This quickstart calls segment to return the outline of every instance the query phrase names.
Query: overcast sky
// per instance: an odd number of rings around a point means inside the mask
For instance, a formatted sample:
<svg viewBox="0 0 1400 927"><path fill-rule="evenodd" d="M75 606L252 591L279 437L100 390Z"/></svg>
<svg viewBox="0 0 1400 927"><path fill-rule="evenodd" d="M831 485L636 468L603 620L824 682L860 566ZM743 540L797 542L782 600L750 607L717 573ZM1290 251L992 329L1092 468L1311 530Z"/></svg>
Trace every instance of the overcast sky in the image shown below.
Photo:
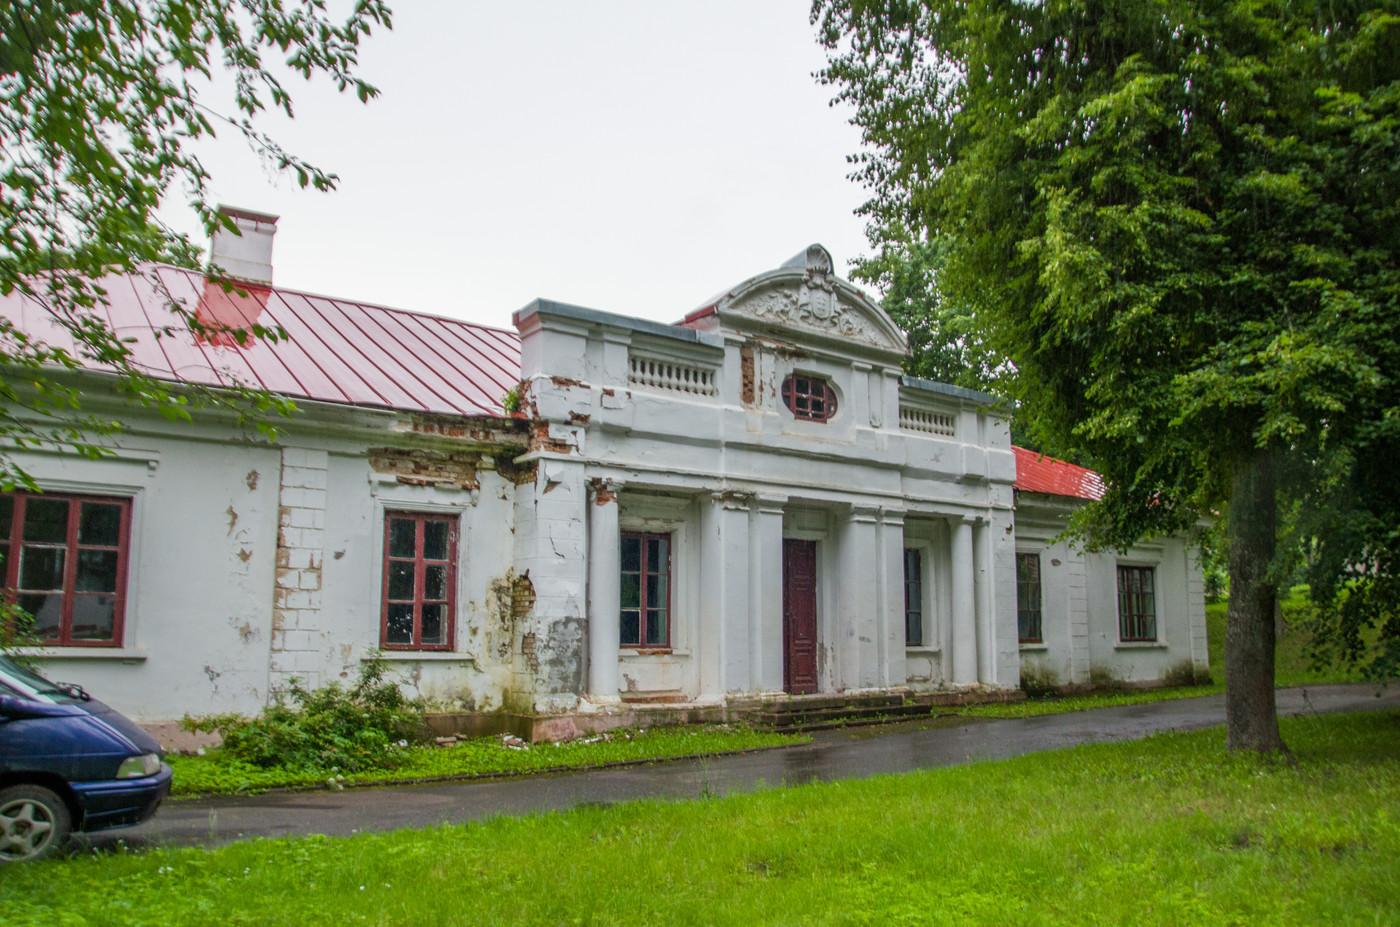
<svg viewBox="0 0 1400 927"><path fill-rule="evenodd" d="M828 246L842 271L866 247L862 221L852 213L866 196L847 176L860 140L845 110L828 106L832 93L811 76L825 61L807 19L810 0L521 0L517 2L397 0L393 31L374 35L362 55L362 73L383 92L368 106L292 77L296 120L265 125L285 147L342 177L337 192L302 191L290 177L273 177L232 133L202 154L213 175L216 201L280 215L273 259L275 282L284 286L508 327L511 313L537 296L662 321L675 321L708 297L779 263L816 240ZM194 220L174 194L164 213L173 226L194 233Z"/></svg>

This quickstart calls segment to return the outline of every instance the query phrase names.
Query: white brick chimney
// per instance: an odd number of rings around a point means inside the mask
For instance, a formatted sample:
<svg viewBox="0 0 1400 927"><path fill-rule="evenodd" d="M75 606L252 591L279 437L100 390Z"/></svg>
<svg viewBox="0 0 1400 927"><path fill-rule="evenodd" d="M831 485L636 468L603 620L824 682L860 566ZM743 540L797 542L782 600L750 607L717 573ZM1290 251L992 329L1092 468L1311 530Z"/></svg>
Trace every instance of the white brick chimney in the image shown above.
<svg viewBox="0 0 1400 927"><path fill-rule="evenodd" d="M272 249L278 216L221 205L217 208L221 215L232 218L241 235L222 227L216 229L212 240L210 262L212 266L219 268L223 276L252 284L272 285Z"/></svg>

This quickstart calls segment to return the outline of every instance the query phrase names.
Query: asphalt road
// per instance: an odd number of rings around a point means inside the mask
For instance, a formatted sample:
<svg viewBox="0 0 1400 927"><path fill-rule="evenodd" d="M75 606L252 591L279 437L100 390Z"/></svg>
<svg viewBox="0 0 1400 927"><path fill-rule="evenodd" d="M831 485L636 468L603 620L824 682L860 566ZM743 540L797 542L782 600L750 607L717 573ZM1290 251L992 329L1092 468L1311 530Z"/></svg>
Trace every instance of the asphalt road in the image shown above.
<svg viewBox="0 0 1400 927"><path fill-rule="evenodd" d="M136 848L163 844L212 846L254 837L315 834L340 835L562 810L585 804L604 805L642 798L689 799L820 781L851 779L1009 757L1085 743L1131 740L1154 732L1199 729L1224 723L1224 697L1219 695L1016 720L958 720L921 728L910 724L822 733L809 745L713 758L523 778L327 792L284 793L166 803L152 820L140 827L93 834L86 841L99 850L119 845ZM1400 685L1383 689L1370 685L1333 685L1278 691L1280 715L1400 708Z"/></svg>

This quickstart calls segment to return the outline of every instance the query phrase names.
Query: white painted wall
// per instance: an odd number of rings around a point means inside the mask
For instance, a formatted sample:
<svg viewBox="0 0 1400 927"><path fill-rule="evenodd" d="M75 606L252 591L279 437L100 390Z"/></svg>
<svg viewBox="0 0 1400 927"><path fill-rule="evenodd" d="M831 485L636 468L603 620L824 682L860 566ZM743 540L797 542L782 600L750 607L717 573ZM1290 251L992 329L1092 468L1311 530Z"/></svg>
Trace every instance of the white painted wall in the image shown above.
<svg viewBox="0 0 1400 927"><path fill-rule="evenodd" d="M1106 684L1112 682L1146 685L1208 672L1203 585L1197 552L1181 538L1162 538L1140 544L1123 553L1108 551L1086 553L1058 537L1072 508L1072 501L1022 493L1017 503L1016 550L1039 554L1041 561L1044 644L1024 644L1019 647L1023 670L1056 685ZM1116 588L1118 564L1150 567L1154 570L1158 636L1156 642L1121 641Z"/></svg>
<svg viewBox="0 0 1400 927"><path fill-rule="evenodd" d="M441 706L488 710L502 707L512 662L508 587L514 560L515 485L494 471L482 470L475 490L406 484L372 470L366 448L404 442L392 413L360 415L353 424L318 422L315 409L285 433L279 447L231 438L228 425L210 420L176 427L161 420L132 417L116 458L93 461L50 454L19 453L16 458L50 491L131 496L133 512L123 646L119 648L47 648L41 655L46 674L79 683L132 718L152 722L215 712L256 713L274 688L294 676L311 685L354 680L365 655L379 645L384 511L391 509L446 512L460 517L455 654L385 654L407 687Z"/></svg>

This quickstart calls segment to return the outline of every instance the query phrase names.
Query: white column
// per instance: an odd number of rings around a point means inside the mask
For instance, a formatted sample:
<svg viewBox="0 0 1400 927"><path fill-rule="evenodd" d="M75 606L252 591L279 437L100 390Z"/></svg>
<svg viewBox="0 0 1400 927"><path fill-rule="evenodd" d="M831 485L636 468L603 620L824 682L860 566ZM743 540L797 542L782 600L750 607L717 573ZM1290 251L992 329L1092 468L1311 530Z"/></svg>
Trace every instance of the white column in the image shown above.
<svg viewBox="0 0 1400 927"><path fill-rule="evenodd" d="M749 532L749 605L750 688L756 692L775 692L783 689L783 584L783 507L787 500L787 496L763 494L756 497L751 508Z"/></svg>
<svg viewBox="0 0 1400 927"><path fill-rule="evenodd" d="M704 494L699 499L699 630L696 650L700 682L700 697L705 700L718 700L724 692L723 666L725 650L723 604L720 592L724 579L723 529L720 516L720 506L716 503L715 494Z"/></svg>
<svg viewBox="0 0 1400 927"><path fill-rule="evenodd" d="M588 524L588 622L589 685L590 699L596 703L618 702L618 660L620 633L620 551L619 508L616 494L621 486L599 480L593 482L589 489Z"/></svg>
<svg viewBox="0 0 1400 927"><path fill-rule="evenodd" d="M996 637L993 619L994 611L993 606L992 559L988 523L979 517L973 528L974 587L977 654L977 677L979 682L989 685L996 685Z"/></svg>
<svg viewBox="0 0 1400 927"><path fill-rule="evenodd" d="M880 518L880 572L881 580L878 638L880 644L877 656L878 663L879 686L886 687L905 684L907 677L905 662L904 584L904 511L883 509Z"/></svg>
<svg viewBox="0 0 1400 927"><path fill-rule="evenodd" d="M842 520L839 531L838 570L837 663L841 670L838 689L871 688L877 685L876 652L876 614L879 610L878 600L871 601L871 579L879 575L877 564L877 510L874 506L852 505Z"/></svg>
<svg viewBox="0 0 1400 927"><path fill-rule="evenodd" d="M976 616L972 521L967 519L955 519L951 525L951 556L952 614L951 619L952 671L954 684L959 686L972 685L977 681Z"/></svg>

